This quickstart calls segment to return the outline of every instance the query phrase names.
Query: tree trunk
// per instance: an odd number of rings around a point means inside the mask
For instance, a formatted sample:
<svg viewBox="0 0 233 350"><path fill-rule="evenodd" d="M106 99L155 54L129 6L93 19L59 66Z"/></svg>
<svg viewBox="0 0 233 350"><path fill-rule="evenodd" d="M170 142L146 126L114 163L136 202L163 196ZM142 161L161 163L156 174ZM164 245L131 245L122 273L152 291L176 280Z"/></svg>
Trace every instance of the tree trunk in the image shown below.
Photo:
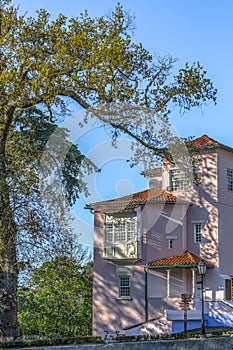
<svg viewBox="0 0 233 350"><path fill-rule="evenodd" d="M13 272L13 273L8 271L4 271L0 273L0 333L0 339L5 340L11 340L15 339L19 335L17 315L16 290L17 292L17 274Z"/></svg>
<svg viewBox="0 0 233 350"><path fill-rule="evenodd" d="M10 205L10 191L7 180L7 173L5 163L5 147L2 142L0 145L0 338L5 340L8 339L13 339L17 337L19 333L17 315L17 282L18 274L16 254L16 234L17 230L15 225L13 212Z"/></svg>

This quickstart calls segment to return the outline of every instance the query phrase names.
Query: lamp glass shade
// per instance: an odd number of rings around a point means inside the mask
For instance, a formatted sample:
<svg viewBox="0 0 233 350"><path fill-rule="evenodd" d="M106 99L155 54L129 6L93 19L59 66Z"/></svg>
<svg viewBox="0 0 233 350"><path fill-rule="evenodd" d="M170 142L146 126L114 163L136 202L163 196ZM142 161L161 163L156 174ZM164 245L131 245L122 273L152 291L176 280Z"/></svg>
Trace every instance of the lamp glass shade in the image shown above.
<svg viewBox="0 0 233 350"><path fill-rule="evenodd" d="M198 265L198 270L199 274L204 275L206 272L206 267L207 269L205 262L204 261L200 261Z"/></svg>

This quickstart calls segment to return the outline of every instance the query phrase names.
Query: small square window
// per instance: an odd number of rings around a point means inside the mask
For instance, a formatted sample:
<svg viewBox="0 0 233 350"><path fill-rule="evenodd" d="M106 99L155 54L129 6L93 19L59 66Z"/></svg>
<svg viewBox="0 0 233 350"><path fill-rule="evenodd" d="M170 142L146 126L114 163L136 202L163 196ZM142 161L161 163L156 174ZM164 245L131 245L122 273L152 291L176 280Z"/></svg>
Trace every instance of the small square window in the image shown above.
<svg viewBox="0 0 233 350"><path fill-rule="evenodd" d="M124 298L124 297L129 298L130 296L130 276L119 276L119 297Z"/></svg>
<svg viewBox="0 0 233 350"><path fill-rule="evenodd" d="M232 192L233 190L233 170L231 169L227 169L227 190Z"/></svg>
<svg viewBox="0 0 233 350"><path fill-rule="evenodd" d="M180 169L170 170L170 187L171 191L185 191L189 189L190 189L192 181L192 174L189 172L191 171Z"/></svg>

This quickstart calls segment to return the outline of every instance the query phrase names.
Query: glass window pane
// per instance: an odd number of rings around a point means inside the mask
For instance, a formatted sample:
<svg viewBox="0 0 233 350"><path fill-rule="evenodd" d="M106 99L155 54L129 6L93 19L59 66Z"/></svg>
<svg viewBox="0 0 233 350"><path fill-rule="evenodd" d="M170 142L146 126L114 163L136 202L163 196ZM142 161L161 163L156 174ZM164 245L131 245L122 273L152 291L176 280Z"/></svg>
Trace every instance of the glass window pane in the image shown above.
<svg viewBox="0 0 233 350"><path fill-rule="evenodd" d="M108 242L112 242L113 240L113 223L109 222L106 222L105 225L105 241Z"/></svg>
<svg viewBox="0 0 233 350"><path fill-rule="evenodd" d="M194 242L197 243L201 243L202 241L202 224L200 223L196 224L194 224Z"/></svg>
<svg viewBox="0 0 233 350"><path fill-rule="evenodd" d="M126 230L125 230L126 228L125 221L118 221L114 223L115 240L116 241L125 241L126 239Z"/></svg>
<svg viewBox="0 0 233 350"><path fill-rule="evenodd" d="M130 277L128 276L120 276L119 285L119 296L122 297L129 297L130 295Z"/></svg>
<svg viewBox="0 0 233 350"><path fill-rule="evenodd" d="M131 240L135 238L136 228L136 224L135 226L136 221L134 219L130 219L132 220L127 221L127 236L128 240Z"/></svg>
<svg viewBox="0 0 233 350"><path fill-rule="evenodd" d="M191 178L192 174L189 171L185 170L171 170L170 173L170 186L172 191L182 190L186 190L190 188L191 184Z"/></svg>
<svg viewBox="0 0 233 350"><path fill-rule="evenodd" d="M233 191L233 170L231 169L227 169L227 190L229 191Z"/></svg>

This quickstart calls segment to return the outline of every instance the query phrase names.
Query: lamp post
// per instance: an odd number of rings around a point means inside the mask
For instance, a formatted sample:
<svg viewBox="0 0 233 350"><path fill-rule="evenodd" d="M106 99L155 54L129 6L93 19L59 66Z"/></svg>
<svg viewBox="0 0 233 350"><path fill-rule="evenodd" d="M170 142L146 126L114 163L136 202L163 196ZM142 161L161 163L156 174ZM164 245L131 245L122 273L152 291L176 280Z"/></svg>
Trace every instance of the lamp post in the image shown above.
<svg viewBox="0 0 233 350"><path fill-rule="evenodd" d="M201 276L201 280L202 294L202 318L201 322L202 328L201 334L202 332L202 336L205 336L205 331L204 314L204 296L203 279L206 272L206 267L207 269L205 262L202 260L201 260L198 265L198 271Z"/></svg>

